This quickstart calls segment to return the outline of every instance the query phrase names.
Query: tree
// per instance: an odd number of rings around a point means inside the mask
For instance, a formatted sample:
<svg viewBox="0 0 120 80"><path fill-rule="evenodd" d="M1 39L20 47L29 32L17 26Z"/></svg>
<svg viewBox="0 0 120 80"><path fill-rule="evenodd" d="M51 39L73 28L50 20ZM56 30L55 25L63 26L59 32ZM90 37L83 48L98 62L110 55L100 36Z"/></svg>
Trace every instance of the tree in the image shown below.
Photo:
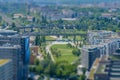
<svg viewBox="0 0 120 80"><path fill-rule="evenodd" d="M85 80L86 78L86 74L85 76L86 70L86 68L83 68L82 70L83 74L80 76L80 80Z"/></svg>
<svg viewBox="0 0 120 80"><path fill-rule="evenodd" d="M81 54L80 50L78 49L73 49L72 51L73 55L78 56Z"/></svg>
<svg viewBox="0 0 120 80"><path fill-rule="evenodd" d="M58 21L59 24L62 24L63 22L62 18L61 20L60 18Z"/></svg>
<svg viewBox="0 0 120 80"><path fill-rule="evenodd" d="M80 80L85 80L86 78L86 76L84 74L80 76Z"/></svg>
<svg viewBox="0 0 120 80"><path fill-rule="evenodd" d="M35 41L35 45L40 46L41 46L41 43L46 42L45 36L36 36Z"/></svg>
<svg viewBox="0 0 120 80"><path fill-rule="evenodd" d="M45 75L41 74L38 80L44 80L44 76Z"/></svg>
<svg viewBox="0 0 120 80"><path fill-rule="evenodd" d="M45 36L41 36L40 38L40 42L46 42Z"/></svg>
<svg viewBox="0 0 120 80"><path fill-rule="evenodd" d="M0 24L2 21L2 17L0 15Z"/></svg>
<svg viewBox="0 0 120 80"><path fill-rule="evenodd" d="M60 57L61 55L61 51L56 48L51 48L51 50L52 54L56 56L56 57Z"/></svg>
<svg viewBox="0 0 120 80"><path fill-rule="evenodd" d="M74 47L69 43L66 45L71 48Z"/></svg>
<svg viewBox="0 0 120 80"><path fill-rule="evenodd" d="M40 46L41 46L40 37L41 36L36 36L35 41L35 45Z"/></svg>
<svg viewBox="0 0 120 80"><path fill-rule="evenodd" d="M28 78L28 80L34 80L32 78Z"/></svg>
<svg viewBox="0 0 120 80"><path fill-rule="evenodd" d="M32 22L34 23L36 20L36 18L34 16Z"/></svg>
<svg viewBox="0 0 120 80"><path fill-rule="evenodd" d="M42 23L48 23L47 20L46 16L42 16Z"/></svg>
<svg viewBox="0 0 120 80"><path fill-rule="evenodd" d="M34 62L34 64L38 66L40 62L39 59L36 58Z"/></svg>
<svg viewBox="0 0 120 80"><path fill-rule="evenodd" d="M57 65L56 68L56 76L59 78L65 79L65 80L69 78L69 76L70 78L72 74L76 73L76 66L74 65L72 65L68 63L65 61L60 61L62 62L57 62L56 65Z"/></svg>
<svg viewBox="0 0 120 80"><path fill-rule="evenodd" d="M15 23L13 22L11 25L11 29L19 32L19 30Z"/></svg>
<svg viewBox="0 0 120 80"><path fill-rule="evenodd" d="M84 74L86 73L86 68L82 68L83 75Z"/></svg>
<svg viewBox="0 0 120 80"><path fill-rule="evenodd" d="M39 74L44 72L44 69L42 65L38 65L37 67L36 65L36 72Z"/></svg>
<svg viewBox="0 0 120 80"><path fill-rule="evenodd" d="M14 22L12 24L12 28L15 28L16 26Z"/></svg>
<svg viewBox="0 0 120 80"><path fill-rule="evenodd" d="M74 72L74 73L71 74L69 78L69 80L80 80L78 75Z"/></svg>
<svg viewBox="0 0 120 80"><path fill-rule="evenodd" d="M30 73L31 72L35 72L36 71L35 67L31 66L29 68Z"/></svg>

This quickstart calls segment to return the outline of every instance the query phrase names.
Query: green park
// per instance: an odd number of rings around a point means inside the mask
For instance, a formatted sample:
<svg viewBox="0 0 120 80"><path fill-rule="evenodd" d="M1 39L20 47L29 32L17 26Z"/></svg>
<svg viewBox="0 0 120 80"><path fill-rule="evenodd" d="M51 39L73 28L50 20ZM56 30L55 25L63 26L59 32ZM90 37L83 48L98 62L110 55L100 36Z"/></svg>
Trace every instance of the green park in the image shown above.
<svg viewBox="0 0 120 80"><path fill-rule="evenodd" d="M62 61L67 61L68 63L72 63L74 61L78 58L78 56L74 54L74 51L77 50L76 48L72 46L69 44L56 44L51 47L51 51L54 57L55 61L59 61L57 62ZM81 53L79 52L78 52L79 55ZM76 52L77 53L77 51Z"/></svg>

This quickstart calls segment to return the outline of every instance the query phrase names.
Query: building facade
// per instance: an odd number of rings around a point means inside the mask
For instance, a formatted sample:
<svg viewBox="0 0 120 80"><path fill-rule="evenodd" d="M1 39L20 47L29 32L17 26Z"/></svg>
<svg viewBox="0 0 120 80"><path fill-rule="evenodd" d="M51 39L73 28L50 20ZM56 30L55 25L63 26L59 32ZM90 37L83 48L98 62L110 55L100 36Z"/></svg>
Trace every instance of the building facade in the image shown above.
<svg viewBox="0 0 120 80"><path fill-rule="evenodd" d="M89 71L91 69L93 62L94 64L95 59L100 57L100 52L98 48L94 46L89 46L91 45L87 46L84 46L81 51L82 51L81 54L82 52L81 56L82 56L81 62L84 67L87 67L85 68Z"/></svg>
<svg viewBox="0 0 120 80"><path fill-rule="evenodd" d="M0 59L10 59L12 60L13 68L14 76L12 80L27 80L28 74L28 67L30 56L29 40L29 37L25 36L17 35L9 35L5 36L4 35L0 36Z"/></svg>
<svg viewBox="0 0 120 80"><path fill-rule="evenodd" d="M103 42L103 40L111 37L115 35L115 33L111 31L99 30L91 30L93 31L88 31L87 34L87 38L88 44L93 45L97 45Z"/></svg>
<svg viewBox="0 0 120 80"><path fill-rule="evenodd" d="M84 47L81 50L82 59L81 61L83 62L81 62L84 67L88 69L88 71L91 71L93 69L97 69L94 76L94 80L116 80L116 79L118 80L118 77L120 80L120 75L118 74L117 74L119 69L120 68L115 66L118 66L120 64L120 60L118 60L120 57L116 60L112 60L116 58L114 58L110 60L109 61L109 57L116 54L117 50L119 51L120 47L120 38L117 34L117 33L111 31L98 30L94 31L88 31L88 38L87 36L88 43L89 45L82 46ZM96 67L92 66L96 58L99 58L102 62L99 63L98 67ZM108 61L103 62L103 56L105 56L105 57L104 61L105 60L107 59ZM115 67L113 67L114 65ZM116 71L117 71L116 73L115 71ZM118 55L117 56L118 58Z"/></svg>

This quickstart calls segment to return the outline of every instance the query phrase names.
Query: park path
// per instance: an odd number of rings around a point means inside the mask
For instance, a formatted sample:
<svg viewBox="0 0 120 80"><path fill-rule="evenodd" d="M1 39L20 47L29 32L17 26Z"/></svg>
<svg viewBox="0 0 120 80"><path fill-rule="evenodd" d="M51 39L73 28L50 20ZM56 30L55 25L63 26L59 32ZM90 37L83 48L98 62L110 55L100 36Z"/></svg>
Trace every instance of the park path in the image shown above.
<svg viewBox="0 0 120 80"><path fill-rule="evenodd" d="M70 43L71 45L75 46L75 44L71 42L63 42L55 41L46 46L46 54L47 52L50 56L53 62L55 62L55 60L52 53L50 49L51 47L52 46L56 44L66 44Z"/></svg>

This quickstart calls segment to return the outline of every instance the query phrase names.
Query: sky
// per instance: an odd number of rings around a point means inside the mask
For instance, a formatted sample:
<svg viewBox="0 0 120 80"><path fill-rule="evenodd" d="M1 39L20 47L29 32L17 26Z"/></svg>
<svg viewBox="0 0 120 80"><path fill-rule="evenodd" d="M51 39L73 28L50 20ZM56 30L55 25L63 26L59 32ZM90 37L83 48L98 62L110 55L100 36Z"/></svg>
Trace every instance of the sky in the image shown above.
<svg viewBox="0 0 120 80"><path fill-rule="evenodd" d="M13 2L23 2L21 1L25 2L28 1L29 2L34 1L35 2L48 3L66 3L64 4L72 3L70 4L75 3L73 4L77 3L79 4L82 3L93 3L106 2L117 2L115 1L119 2L118 1L120 2L120 0L0 0L1 1L6 2L4 1Z"/></svg>

